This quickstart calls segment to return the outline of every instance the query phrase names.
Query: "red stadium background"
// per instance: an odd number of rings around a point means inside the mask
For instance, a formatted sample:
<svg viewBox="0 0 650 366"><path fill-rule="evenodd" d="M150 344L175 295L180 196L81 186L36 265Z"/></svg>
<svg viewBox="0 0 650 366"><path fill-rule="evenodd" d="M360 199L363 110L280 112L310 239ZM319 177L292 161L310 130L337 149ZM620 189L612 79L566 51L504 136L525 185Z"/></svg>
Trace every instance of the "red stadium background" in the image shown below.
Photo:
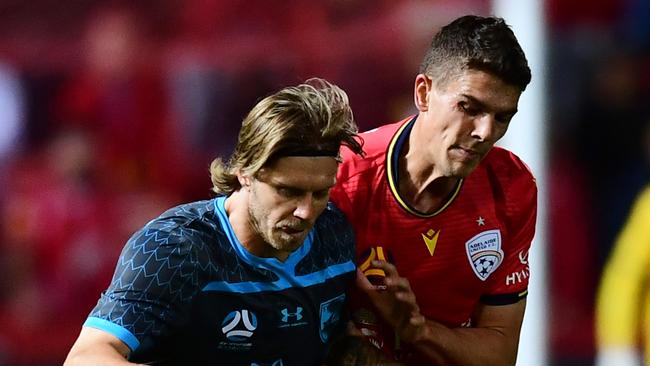
<svg viewBox="0 0 650 366"><path fill-rule="evenodd" d="M102 290L106 287L122 245L131 233L171 205L211 196L208 166L214 156L230 154L241 119L257 100L281 87L319 75L347 90L357 122L364 131L412 112L412 82L429 39L438 27L463 13L490 14L490 1L419 0L415 1L373 0L272 1L192 0L98 1L4 0L0 2L0 365L60 365ZM548 107L549 165L546 204L548 208L549 362L554 365L591 365L594 357L593 312L595 291L603 265L635 195L649 180L650 144L642 139L650 130L647 95L650 90L650 7L642 0L548 1L544 5L548 28Z"/></svg>

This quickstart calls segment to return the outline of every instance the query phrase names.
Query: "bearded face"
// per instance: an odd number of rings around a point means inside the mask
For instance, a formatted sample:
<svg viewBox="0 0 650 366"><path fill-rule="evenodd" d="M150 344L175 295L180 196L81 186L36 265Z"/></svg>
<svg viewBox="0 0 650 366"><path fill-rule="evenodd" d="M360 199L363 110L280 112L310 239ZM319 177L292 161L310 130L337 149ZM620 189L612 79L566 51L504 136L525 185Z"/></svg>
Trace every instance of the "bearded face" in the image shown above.
<svg viewBox="0 0 650 366"><path fill-rule="evenodd" d="M301 246L318 217L326 207L329 196L329 190L335 184L336 178L337 161L332 157L283 157L263 169L252 179L249 187L248 208L248 219L250 227L270 253L290 253Z"/></svg>

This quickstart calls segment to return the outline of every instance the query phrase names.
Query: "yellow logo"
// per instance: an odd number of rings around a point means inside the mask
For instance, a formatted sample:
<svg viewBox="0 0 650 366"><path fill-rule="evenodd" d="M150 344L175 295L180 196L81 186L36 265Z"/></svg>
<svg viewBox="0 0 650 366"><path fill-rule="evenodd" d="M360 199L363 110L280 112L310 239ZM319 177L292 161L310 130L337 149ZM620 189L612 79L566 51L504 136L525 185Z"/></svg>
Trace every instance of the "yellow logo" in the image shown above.
<svg viewBox="0 0 650 366"><path fill-rule="evenodd" d="M432 230L434 229L429 229L426 234L422 233L422 237L428 249L431 256L433 256L437 243L438 237L440 233L440 230L436 231Z"/></svg>
<svg viewBox="0 0 650 366"><path fill-rule="evenodd" d="M388 261L387 255L385 253L383 247L379 246L375 247L371 247L370 250L366 252L365 260L359 265L359 269L367 276L379 276L384 277L386 276L383 270L375 268L371 265L372 260L379 260Z"/></svg>

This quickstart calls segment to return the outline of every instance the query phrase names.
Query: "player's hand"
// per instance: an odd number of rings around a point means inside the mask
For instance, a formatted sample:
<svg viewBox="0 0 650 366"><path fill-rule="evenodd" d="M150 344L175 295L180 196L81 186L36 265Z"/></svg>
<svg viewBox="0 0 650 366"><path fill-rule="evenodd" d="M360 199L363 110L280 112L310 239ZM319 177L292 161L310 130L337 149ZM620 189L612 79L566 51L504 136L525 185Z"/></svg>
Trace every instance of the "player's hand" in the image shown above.
<svg viewBox="0 0 650 366"><path fill-rule="evenodd" d="M379 314L394 330L401 340L406 342L411 343L421 338L426 330L426 319L421 313L417 304L415 295L410 287L409 281L405 277L400 277L395 266L385 261L378 261L376 260L371 263L375 267L381 269L385 272L384 285L379 288L371 283L361 271L357 269L356 284L367 296L376 309Z"/></svg>

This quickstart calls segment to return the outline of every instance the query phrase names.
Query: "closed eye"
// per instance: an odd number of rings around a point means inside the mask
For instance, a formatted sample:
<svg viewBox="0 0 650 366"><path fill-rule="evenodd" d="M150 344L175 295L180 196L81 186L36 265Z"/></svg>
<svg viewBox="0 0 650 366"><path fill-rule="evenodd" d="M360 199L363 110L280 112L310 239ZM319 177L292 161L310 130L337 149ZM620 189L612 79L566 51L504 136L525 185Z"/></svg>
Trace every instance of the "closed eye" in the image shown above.
<svg viewBox="0 0 650 366"><path fill-rule="evenodd" d="M469 102L465 101L460 101L457 105L459 110L468 115L469 116L475 116L481 113L480 109L470 104Z"/></svg>
<svg viewBox="0 0 650 366"><path fill-rule="evenodd" d="M495 115L496 122L497 121L501 123L506 124L507 124L510 122L514 115L514 113L506 113L504 114L499 114Z"/></svg>
<svg viewBox="0 0 650 366"><path fill-rule="evenodd" d="M298 189L287 187L276 187L276 192L277 190L278 194L286 198L297 197L303 194L303 191Z"/></svg>
<svg viewBox="0 0 650 366"><path fill-rule="evenodd" d="M328 197L330 189L329 188L327 189L316 191L313 194L314 198L319 199L323 199L327 197Z"/></svg>

